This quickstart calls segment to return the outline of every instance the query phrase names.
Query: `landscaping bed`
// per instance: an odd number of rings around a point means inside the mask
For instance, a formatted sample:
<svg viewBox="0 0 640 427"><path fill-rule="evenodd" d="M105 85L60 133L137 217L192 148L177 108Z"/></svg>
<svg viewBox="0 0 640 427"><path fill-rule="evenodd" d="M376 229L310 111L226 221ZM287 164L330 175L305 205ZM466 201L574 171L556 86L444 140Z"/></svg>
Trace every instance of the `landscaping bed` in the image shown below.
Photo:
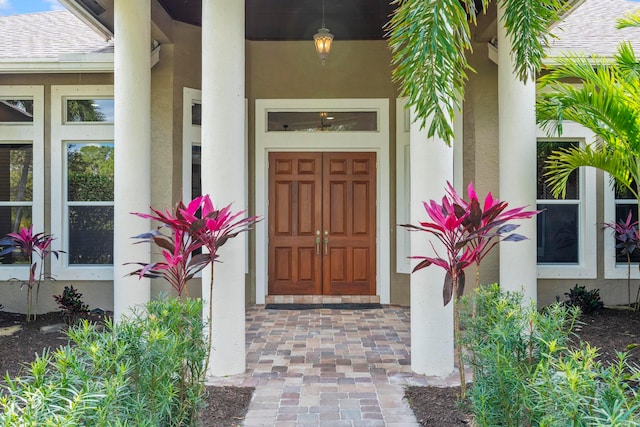
<svg viewBox="0 0 640 427"><path fill-rule="evenodd" d="M27 323L25 321L25 315L5 312L0 311L0 375L4 378L5 374L14 377L21 374L22 366L34 359L36 354L41 354L44 348L55 348L68 343L68 339L64 331L58 331L43 333L40 328L62 323L63 319L61 313L56 312L37 316L37 320ZM223 387L206 387L206 407L200 411L201 427L223 427L240 426L248 408L253 392L253 388ZM95 320L100 320L96 316Z"/></svg>
<svg viewBox="0 0 640 427"><path fill-rule="evenodd" d="M628 352L627 362L632 365L640 366L640 314L631 310L618 308L606 308L597 313L581 316L581 323L576 328L575 332L578 336L574 338L574 342L585 341L600 349L600 360L604 363L609 363L617 361L616 352ZM405 395L421 425L433 427L462 426L469 424L470 416L458 400L460 393L460 388L416 387L408 387Z"/></svg>
<svg viewBox="0 0 640 427"><path fill-rule="evenodd" d="M51 313L38 316L37 320L29 323L24 322L24 315L0 312L0 373L7 373L11 376L19 375L22 365L34 359L35 354L41 353L43 348L54 347L67 344L67 336L62 332L42 333L40 327L62 322L61 313ZM640 314L626 309L607 308L597 313L583 316L576 330L575 342L583 340L600 349L600 361L607 363L617 360L616 352L627 351L629 364L640 366ZM465 426L471 418L458 401L459 388L415 387L407 387L406 397L421 424L425 426ZM202 426L239 426L248 407L253 390L249 388L221 387L207 387L206 407L201 411ZM2 331L14 327L21 327L10 335L3 336Z"/></svg>

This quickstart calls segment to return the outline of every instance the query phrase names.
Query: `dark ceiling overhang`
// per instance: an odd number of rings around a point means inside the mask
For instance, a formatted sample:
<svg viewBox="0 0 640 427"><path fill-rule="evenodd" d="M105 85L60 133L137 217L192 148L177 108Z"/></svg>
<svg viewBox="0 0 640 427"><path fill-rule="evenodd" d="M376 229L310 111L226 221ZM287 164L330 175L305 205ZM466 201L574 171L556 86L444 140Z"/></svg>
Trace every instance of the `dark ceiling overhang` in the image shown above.
<svg viewBox="0 0 640 427"><path fill-rule="evenodd" d="M251 40L270 40L274 41L295 40L310 40L322 25L322 0L245 0L246 39ZM325 0L325 25L338 40L378 40L384 38L384 26L395 8L388 0ZM175 20L195 25L201 25L202 0L158 0L163 7Z"/></svg>
<svg viewBox="0 0 640 427"><path fill-rule="evenodd" d="M323 0L245 0L245 36L247 40L266 41L311 40L322 24ZM324 0L325 18L325 25L338 40L381 40L385 38L385 27L397 6L393 0ZM202 0L153 0L159 9L164 9L168 18L197 26L201 25ZM77 5L112 33L113 29L113 0L60 0L65 4ZM482 0L475 0L477 7L481 7Z"/></svg>

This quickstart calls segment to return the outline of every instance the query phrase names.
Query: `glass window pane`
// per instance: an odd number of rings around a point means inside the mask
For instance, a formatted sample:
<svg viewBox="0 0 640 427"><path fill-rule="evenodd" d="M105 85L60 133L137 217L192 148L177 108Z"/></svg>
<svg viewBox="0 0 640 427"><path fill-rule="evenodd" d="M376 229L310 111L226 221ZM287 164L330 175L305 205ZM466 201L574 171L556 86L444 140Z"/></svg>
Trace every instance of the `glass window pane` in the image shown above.
<svg viewBox="0 0 640 427"><path fill-rule="evenodd" d="M192 110L192 125L196 125L200 126L201 124L201 104L197 102L193 102L192 105L191 112Z"/></svg>
<svg viewBox="0 0 640 427"><path fill-rule="evenodd" d="M69 201L113 201L114 175L114 143L69 143L67 147L67 161L68 175L67 188Z"/></svg>
<svg viewBox="0 0 640 427"><path fill-rule="evenodd" d="M69 206L69 247L67 256L69 261L69 265L109 265L113 263L113 236L114 224L113 217L115 209L111 206Z"/></svg>
<svg viewBox="0 0 640 427"><path fill-rule="evenodd" d="M0 206L0 236L4 236L9 233L16 232L21 228L28 227L32 224L31 207L29 206ZM5 254L0 260L0 264L26 263L26 260L17 255L11 254Z"/></svg>
<svg viewBox="0 0 640 427"><path fill-rule="evenodd" d="M632 223L638 219L638 206L636 201L632 203L616 203L616 222L625 221L630 211L632 212ZM616 263L627 263L627 256L621 254L621 248L616 248ZM632 262L640 262L640 252L634 251L630 257ZM615 235L611 234L609 238L615 239ZM608 230L604 233L611 233L611 230ZM616 245L618 242L616 239Z"/></svg>
<svg viewBox="0 0 640 427"><path fill-rule="evenodd" d="M7 123L14 123L33 122L33 100L21 99L0 99L0 122Z"/></svg>
<svg viewBox="0 0 640 427"><path fill-rule="evenodd" d="M0 202L33 201L33 148L31 144L0 144Z"/></svg>
<svg viewBox="0 0 640 427"><path fill-rule="evenodd" d="M114 99L71 99L67 100L66 111L66 122L114 122Z"/></svg>
<svg viewBox="0 0 640 427"><path fill-rule="evenodd" d="M615 196L616 199L628 199L635 200L635 196L633 194L629 189L625 187L621 188L618 188L618 186L614 186ZM631 185L635 188L636 184L632 179L632 183Z"/></svg>
<svg viewBox="0 0 640 427"><path fill-rule="evenodd" d="M549 187L546 183L546 179L544 175L546 172L546 161L550 154L554 151L561 148L568 148L574 146L578 146L578 142L538 141L537 144L537 199L542 200L551 200L555 199L552 194ZM578 170L574 170L570 175L567 183L565 199L577 200L579 197L579 179Z"/></svg>
<svg viewBox="0 0 640 427"><path fill-rule="evenodd" d="M192 148L192 178L191 191L192 199L202 195L201 182L201 147L193 145Z"/></svg>
<svg viewBox="0 0 640 427"><path fill-rule="evenodd" d="M377 131L377 112L373 111L333 112L324 111L304 112L268 112L268 131L302 131L306 132L329 131L338 131L342 132L355 131Z"/></svg>
<svg viewBox="0 0 640 427"><path fill-rule="evenodd" d="M537 217L537 263L578 263L578 204L538 204L536 209L541 210Z"/></svg>

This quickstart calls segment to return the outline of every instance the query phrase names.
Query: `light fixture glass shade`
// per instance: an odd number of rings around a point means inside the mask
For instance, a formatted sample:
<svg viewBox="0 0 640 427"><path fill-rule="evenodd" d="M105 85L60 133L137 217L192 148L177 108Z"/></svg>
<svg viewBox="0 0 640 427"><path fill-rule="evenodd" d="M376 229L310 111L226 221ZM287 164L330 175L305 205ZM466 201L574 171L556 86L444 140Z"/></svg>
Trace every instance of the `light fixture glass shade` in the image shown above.
<svg viewBox="0 0 640 427"><path fill-rule="evenodd" d="M317 33L314 36L314 42L316 50L323 64L325 64L326 59L330 52L332 43L334 36L330 33L328 29L323 27L319 29Z"/></svg>

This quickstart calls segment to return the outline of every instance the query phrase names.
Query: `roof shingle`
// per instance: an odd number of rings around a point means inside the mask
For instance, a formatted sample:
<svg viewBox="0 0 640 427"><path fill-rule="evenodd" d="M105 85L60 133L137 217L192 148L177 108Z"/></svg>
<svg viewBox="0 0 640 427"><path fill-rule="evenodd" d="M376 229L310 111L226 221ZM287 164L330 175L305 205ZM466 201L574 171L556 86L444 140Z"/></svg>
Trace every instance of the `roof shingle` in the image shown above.
<svg viewBox="0 0 640 427"><path fill-rule="evenodd" d="M56 58L63 54L113 53L113 40L107 42L70 12L64 10L0 17L0 58L20 58L24 59L49 58Z"/></svg>
<svg viewBox="0 0 640 427"><path fill-rule="evenodd" d="M548 54L552 57L564 54L572 54L583 53L589 55L593 54L608 57L612 57L616 52L618 44L625 40L631 41L636 51L640 53L640 28L616 29L617 20L629 13L640 10L640 3L626 0L587 0L552 29L552 33L558 38L551 39Z"/></svg>

